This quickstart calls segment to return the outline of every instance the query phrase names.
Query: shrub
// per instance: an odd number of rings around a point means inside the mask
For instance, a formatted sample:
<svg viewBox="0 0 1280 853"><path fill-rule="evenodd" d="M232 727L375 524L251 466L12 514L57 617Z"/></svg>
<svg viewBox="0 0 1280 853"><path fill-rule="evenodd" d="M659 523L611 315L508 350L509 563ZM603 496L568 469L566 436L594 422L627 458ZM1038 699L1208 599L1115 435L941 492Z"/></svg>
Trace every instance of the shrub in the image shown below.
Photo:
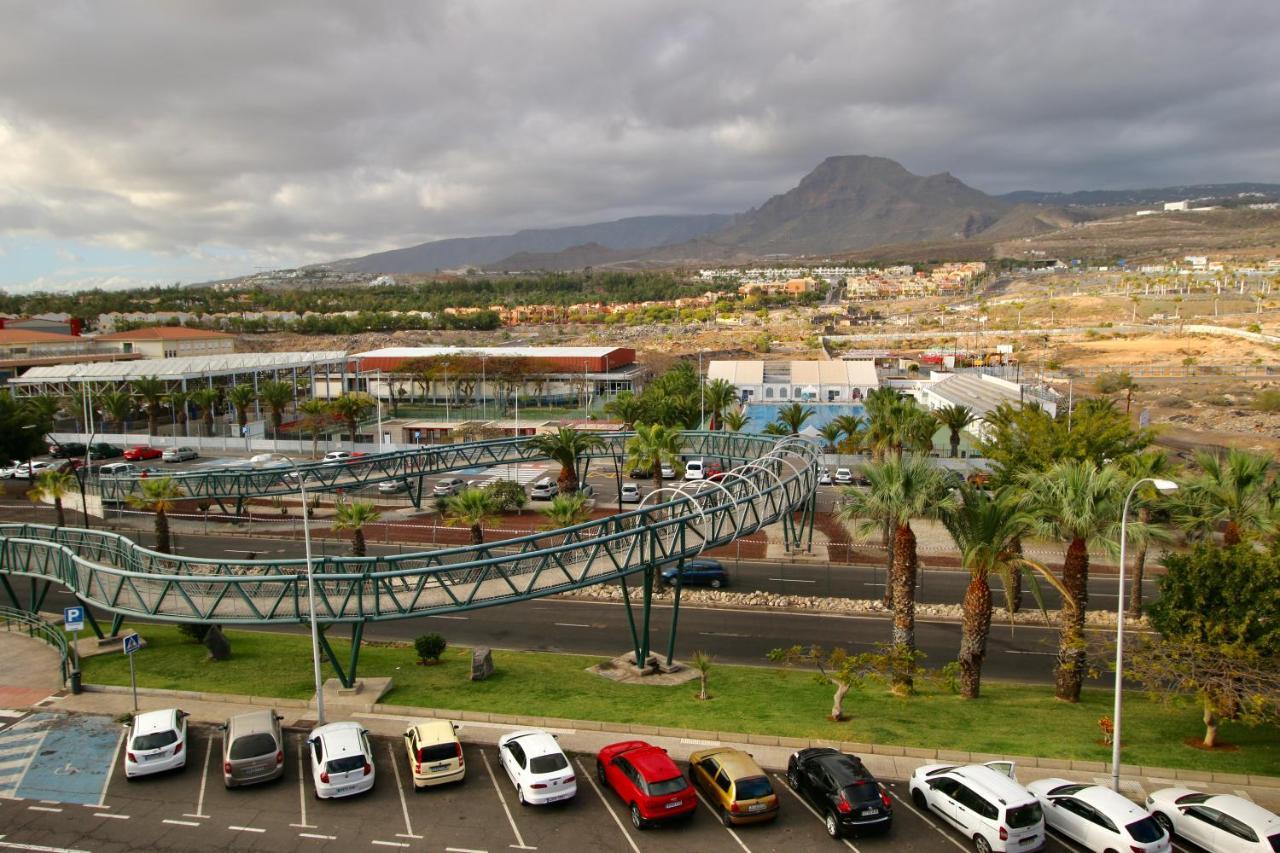
<svg viewBox="0 0 1280 853"><path fill-rule="evenodd" d="M1258 392L1253 401L1253 408L1259 411L1266 412L1280 412L1280 390L1274 389L1269 389Z"/></svg>
<svg viewBox="0 0 1280 853"><path fill-rule="evenodd" d="M1157 405L1168 408L1176 408L1180 409L1187 408L1191 405L1189 401L1182 397L1176 396L1162 397L1157 401Z"/></svg>
<svg viewBox="0 0 1280 853"><path fill-rule="evenodd" d="M1253 333L1261 333L1262 331L1260 324L1256 323L1250 323L1246 328L1247 331Z"/></svg>
<svg viewBox="0 0 1280 853"><path fill-rule="evenodd" d="M1203 398L1204 403L1217 407L1229 407L1234 405L1234 401L1225 395L1221 394L1213 394Z"/></svg>
<svg viewBox="0 0 1280 853"><path fill-rule="evenodd" d="M1132 377L1126 372L1107 372L1099 374L1094 383L1096 391L1103 394L1109 394L1132 387L1133 383Z"/></svg>
<svg viewBox="0 0 1280 853"><path fill-rule="evenodd" d="M418 636L414 642L415 649L418 655L420 664L435 664L439 662L441 656L447 648L447 642L443 636L437 633L431 633Z"/></svg>
<svg viewBox="0 0 1280 853"><path fill-rule="evenodd" d="M527 501L527 496L522 485L513 481L503 480L497 480L483 488L498 509L504 512L517 511L523 508Z"/></svg>

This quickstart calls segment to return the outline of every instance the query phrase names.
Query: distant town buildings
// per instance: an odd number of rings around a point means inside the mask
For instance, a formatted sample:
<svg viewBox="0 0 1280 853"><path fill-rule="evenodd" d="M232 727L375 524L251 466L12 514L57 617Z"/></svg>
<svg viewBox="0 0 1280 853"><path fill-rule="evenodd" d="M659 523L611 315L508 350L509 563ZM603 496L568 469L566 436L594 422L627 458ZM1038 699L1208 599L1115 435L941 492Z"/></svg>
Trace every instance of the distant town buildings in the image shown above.
<svg viewBox="0 0 1280 853"><path fill-rule="evenodd" d="M911 266L898 266L864 271L856 275L848 276L845 281L846 297L850 299L907 298L965 292L971 287L975 279L987 270L984 262L943 263L928 271L917 271Z"/></svg>

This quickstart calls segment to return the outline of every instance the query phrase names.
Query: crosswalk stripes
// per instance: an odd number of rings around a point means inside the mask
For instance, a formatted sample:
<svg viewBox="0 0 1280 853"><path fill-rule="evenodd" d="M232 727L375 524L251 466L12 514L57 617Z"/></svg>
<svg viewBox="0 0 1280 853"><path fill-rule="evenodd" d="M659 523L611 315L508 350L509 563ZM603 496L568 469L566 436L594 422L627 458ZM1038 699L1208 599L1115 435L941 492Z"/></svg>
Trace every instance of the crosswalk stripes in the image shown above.
<svg viewBox="0 0 1280 853"><path fill-rule="evenodd" d="M26 771L39 752L55 716L47 714L34 714L0 730L0 798L10 798L14 797Z"/></svg>
<svg viewBox="0 0 1280 853"><path fill-rule="evenodd" d="M544 465L529 464L520 466L510 465L497 466L490 468L480 477L476 478L475 483L476 487L483 487L500 480L507 480L526 485L539 479L546 475L549 469Z"/></svg>

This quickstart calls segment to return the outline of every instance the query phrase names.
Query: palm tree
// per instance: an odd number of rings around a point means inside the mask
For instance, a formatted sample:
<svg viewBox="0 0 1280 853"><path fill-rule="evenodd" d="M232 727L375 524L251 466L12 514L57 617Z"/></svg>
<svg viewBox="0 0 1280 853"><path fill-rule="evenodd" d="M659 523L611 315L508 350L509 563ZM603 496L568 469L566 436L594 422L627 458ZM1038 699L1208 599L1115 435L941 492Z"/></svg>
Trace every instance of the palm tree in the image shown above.
<svg viewBox="0 0 1280 853"><path fill-rule="evenodd" d="M154 376L137 378L130 383L130 387L135 395L143 400L148 420L148 435L155 436L157 432L159 411L167 395L167 387L165 382Z"/></svg>
<svg viewBox="0 0 1280 853"><path fill-rule="evenodd" d="M58 396L44 394L23 399L23 409L29 414L31 421L42 426L44 432L52 430L53 422L61 410L65 408L65 401Z"/></svg>
<svg viewBox="0 0 1280 853"><path fill-rule="evenodd" d="M700 700L707 700L711 698L707 690L709 673L713 669L714 655L701 651L695 651L692 658L689 662L693 669L698 672L700 685L699 693L697 697Z"/></svg>
<svg viewBox="0 0 1280 853"><path fill-rule="evenodd" d="M169 477L140 479L141 495L129 495L128 502L132 507L154 512L155 550L161 553L171 553L171 538L167 515L184 495L181 485Z"/></svg>
<svg viewBox="0 0 1280 853"><path fill-rule="evenodd" d="M788 429L790 435L795 435L799 433L809 419L815 416L816 411L813 407L794 402L778 409L777 422Z"/></svg>
<svg viewBox="0 0 1280 853"><path fill-rule="evenodd" d="M1116 531L1128 478L1118 466L1099 467L1091 461L1061 461L1040 473L1028 473L1024 478L1029 510L1036 518L1038 532L1068 542L1062 572L1063 596L1058 664L1055 678L1057 699L1073 703L1078 702L1086 667L1084 624L1086 610L1090 544L1114 551ZM1128 528L1137 535L1143 534L1136 524Z"/></svg>
<svg viewBox="0 0 1280 853"><path fill-rule="evenodd" d="M184 436L188 434L187 428L188 420L188 405L191 400L191 393L184 391L172 391L167 394L167 402L176 419L183 427Z"/></svg>
<svg viewBox="0 0 1280 853"><path fill-rule="evenodd" d="M128 433L129 419L134 409L134 402L131 396L125 392L116 390L101 393L98 397L98 404L103 414L117 424L122 433Z"/></svg>
<svg viewBox="0 0 1280 853"><path fill-rule="evenodd" d="M1175 505L1175 520L1186 529L1202 534L1211 534L1221 526L1223 547L1231 547L1252 536L1273 531L1276 526L1276 517L1270 497L1275 484L1269 477L1270 457L1230 448L1224 457L1205 451L1197 451L1194 459L1203 472L1186 484Z"/></svg>
<svg viewBox="0 0 1280 853"><path fill-rule="evenodd" d="M583 494L571 493L561 493L554 497L550 504L539 511L548 519L548 529L554 530L572 527L588 519L591 511L586 507L586 498Z"/></svg>
<svg viewBox="0 0 1280 853"><path fill-rule="evenodd" d="M735 432L739 432L747 426L749 419L745 412L740 409L733 409L724 414L724 426L729 430Z"/></svg>
<svg viewBox="0 0 1280 853"><path fill-rule="evenodd" d="M841 444L851 449L857 448L861 441L861 431L865 421L863 417L851 414L845 414L834 417L832 421L841 431L845 437Z"/></svg>
<svg viewBox="0 0 1280 853"><path fill-rule="evenodd" d="M973 412L969 407L956 404L933 410L933 414L939 423L950 431L950 458L958 457L961 439L960 432L968 426L975 422L976 418Z"/></svg>
<svg viewBox="0 0 1280 853"><path fill-rule="evenodd" d="M347 392L330 401L330 409L333 414L346 425L352 444L356 442L360 421L376 406L372 397L361 392Z"/></svg>
<svg viewBox="0 0 1280 853"><path fill-rule="evenodd" d="M497 510L490 495L482 489L468 488L455 495L445 499L444 514L447 521L451 524L469 527L472 544L479 545L484 543L483 525L497 515Z"/></svg>
<svg viewBox="0 0 1280 853"><path fill-rule="evenodd" d="M296 389L294 383L275 380L271 380L260 383L258 389L258 397L268 408L274 436L278 438L283 420L283 413L286 407L295 399Z"/></svg>
<svg viewBox="0 0 1280 853"><path fill-rule="evenodd" d="M725 411L735 404L738 398L737 388L729 381L722 379L714 379L705 385L702 402L710 416L710 430L716 430L723 429L722 421Z"/></svg>
<svg viewBox="0 0 1280 853"><path fill-rule="evenodd" d="M336 531L350 531L352 536L352 557L366 557L366 545L364 529L367 525L375 523L380 519L381 515L372 502L353 500L338 502L332 528Z"/></svg>
<svg viewBox="0 0 1280 853"><path fill-rule="evenodd" d="M318 445L319 433L332 418L332 411L329 401L315 398L302 401L297 408L302 417L301 425L303 430L311 434L312 440L312 457L316 456L318 452Z"/></svg>
<svg viewBox="0 0 1280 853"><path fill-rule="evenodd" d="M964 698L979 697L982 664L985 657L992 616L992 595L988 578L992 575L1001 578L1007 601L1014 584L1014 569L1028 568L1038 572L1056 587L1060 584L1044 566L1024 557L1021 551L1021 537L1031 531L1036 519L1023 507L1023 498L1012 488L1003 489L993 495L972 486L961 486L958 503L942 511L942 521L961 552L962 565L969 570L971 578L963 600L962 632L959 657L961 692Z"/></svg>
<svg viewBox="0 0 1280 853"><path fill-rule="evenodd" d="M221 393L217 388L209 387L203 387L191 392L191 401L198 409L205 428L205 435L213 435L216 407Z"/></svg>
<svg viewBox="0 0 1280 853"><path fill-rule="evenodd" d="M243 436L247 435L248 410L250 405L254 402L256 395L253 387L247 384L239 384L231 387L227 392L227 400L235 409L239 434Z"/></svg>
<svg viewBox="0 0 1280 853"><path fill-rule="evenodd" d="M578 492L579 483L577 474L579 461L591 451L603 448L605 443L599 436L569 427L560 427L555 432L536 435L527 440L529 446L561 465L558 481L559 492L568 495Z"/></svg>
<svg viewBox="0 0 1280 853"><path fill-rule="evenodd" d="M63 498L78 488L78 480L75 474L63 468L45 470L38 474L34 485L27 493L28 497L35 502L42 502L46 500L52 500L56 512L57 526L62 527L66 525L63 502Z"/></svg>
<svg viewBox="0 0 1280 853"><path fill-rule="evenodd" d="M836 453L836 445L840 442L843 432L839 425L832 421L823 425L819 430L820 435L826 443L827 452L832 453Z"/></svg>
<svg viewBox="0 0 1280 853"><path fill-rule="evenodd" d="M767 424L761 430L762 434L783 437L791 435L787 426L775 421Z"/></svg>
<svg viewBox="0 0 1280 853"><path fill-rule="evenodd" d="M892 586L894 615L892 641L894 691L903 695L914 689L912 673L916 655L914 629L916 575L918 562L915 535L910 525L914 518L937 518L950 502L947 485L940 470L929 463L927 458L912 454L862 466L862 471L869 484L863 488L844 489L844 503L839 513L841 519L859 519L859 534L865 535L880 529L886 521L892 526L893 560L888 585Z"/></svg>
<svg viewBox="0 0 1280 853"><path fill-rule="evenodd" d="M636 422L643 416L645 407L643 402L630 391L621 391L612 399L605 403L604 410L606 414L622 422L624 430L631 430Z"/></svg>
<svg viewBox="0 0 1280 853"><path fill-rule="evenodd" d="M662 488L662 465L670 465L677 476L681 475L682 463L680 454L683 448L681 432L661 424L647 425L637 423L635 435L628 440L626 446L628 467L633 470L649 470L654 481L654 490Z"/></svg>
<svg viewBox="0 0 1280 853"><path fill-rule="evenodd" d="M1149 478L1170 479L1174 473L1174 467L1167 455L1156 449L1123 458L1121 463L1134 482ZM1131 584L1127 605L1127 612L1136 617L1141 615L1143 600L1143 580L1150 537L1140 537L1135 542L1135 555L1132 569ZM1135 495L1139 522L1145 527L1150 524L1152 507L1159 492L1148 482Z"/></svg>

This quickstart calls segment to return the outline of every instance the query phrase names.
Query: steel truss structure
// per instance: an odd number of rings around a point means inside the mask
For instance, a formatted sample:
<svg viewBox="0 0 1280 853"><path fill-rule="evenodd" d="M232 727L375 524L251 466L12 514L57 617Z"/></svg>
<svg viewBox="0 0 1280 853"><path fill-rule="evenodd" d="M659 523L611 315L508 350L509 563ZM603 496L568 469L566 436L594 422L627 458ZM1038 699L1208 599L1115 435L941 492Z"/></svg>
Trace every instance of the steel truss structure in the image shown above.
<svg viewBox="0 0 1280 853"><path fill-rule="evenodd" d="M787 548L811 548L820 450L808 440L721 432L685 432L685 454L740 463L715 480L672 483L660 502L566 528L488 543L383 557L314 557L317 619L326 626L352 625L352 656L344 668L327 641L322 642L342 682L349 685L355 681L360 641L365 623L451 613L527 600L616 580L627 590L627 578L639 574L643 632L637 631L628 591L626 597L636 661L649 660L648 624L655 578L662 567L697 557L703 552L781 521ZM16 606L37 610L51 582L62 584L82 601L113 614L113 634L125 616L180 622L252 625L307 622L306 559L228 560L158 553L116 533L34 524L0 524L0 581ZM298 476L305 476L307 488L330 490L386 480L415 481L419 495L424 477L451 470L542 458L525 437L380 454L344 461L262 471L202 472L174 476L189 494L217 500L298 492ZM622 457L629 434L609 434L593 457ZM105 497L118 500L137 489L137 480L102 481ZM31 582L30 604L21 603L9 577L26 576ZM668 660L674 651L676 620L673 615Z"/></svg>

